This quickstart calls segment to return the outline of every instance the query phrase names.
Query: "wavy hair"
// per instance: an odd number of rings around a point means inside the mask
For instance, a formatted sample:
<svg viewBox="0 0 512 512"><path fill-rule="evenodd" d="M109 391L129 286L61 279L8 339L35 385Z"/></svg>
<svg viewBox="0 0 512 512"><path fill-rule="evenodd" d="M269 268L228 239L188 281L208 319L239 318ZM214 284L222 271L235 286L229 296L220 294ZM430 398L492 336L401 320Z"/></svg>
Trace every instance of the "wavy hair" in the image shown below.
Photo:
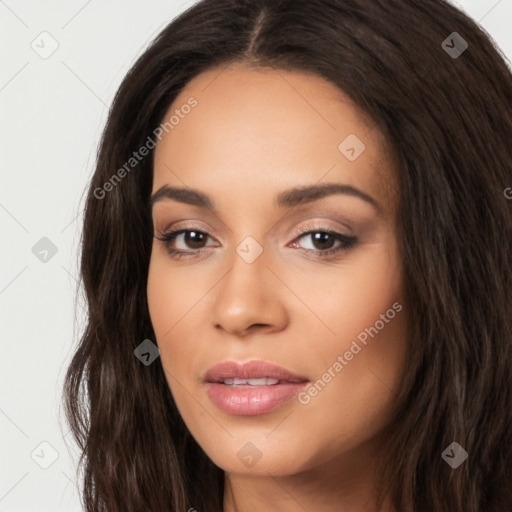
<svg viewBox="0 0 512 512"><path fill-rule="evenodd" d="M341 89L381 131L394 161L399 184L398 232L408 306L408 360L382 468L394 486L390 489L397 511L503 512L512 509L512 381L512 202L503 191L512 186L512 83L509 63L491 38L477 23L444 0L202 0L179 15L161 32L128 72L114 98L98 151L95 171L89 184L82 231L80 272L88 307L87 322L66 373L63 397L67 419L80 450L81 498L87 512L187 511L191 506L202 512L222 511L225 473L208 458L180 418L160 361L145 367L133 354L144 338L155 339L148 311L146 288L153 233L149 204L153 175L152 153L105 193L98 193L161 123L165 112L185 85L200 72L238 62L260 67L315 73ZM440 455L455 440L469 453L468 460L455 470ZM458 58L446 50L446 38L454 48L453 31L469 44Z"/></svg>

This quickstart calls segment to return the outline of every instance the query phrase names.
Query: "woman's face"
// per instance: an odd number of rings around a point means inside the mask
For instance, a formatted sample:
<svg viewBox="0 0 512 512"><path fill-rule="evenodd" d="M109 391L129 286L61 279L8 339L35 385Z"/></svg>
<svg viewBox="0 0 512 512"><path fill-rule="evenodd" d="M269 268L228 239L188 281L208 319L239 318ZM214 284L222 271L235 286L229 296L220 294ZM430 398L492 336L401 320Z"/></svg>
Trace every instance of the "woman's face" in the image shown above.
<svg viewBox="0 0 512 512"><path fill-rule="evenodd" d="M366 465L380 445L378 435L389 422L403 368L406 342L401 260L397 245L395 216L398 199L391 185L394 175L379 132L365 122L357 108L335 87L316 75L232 66L203 73L190 82L173 103L164 120L176 115L155 148L153 195L153 217L155 238L173 231L187 230L164 242L154 238L147 289L150 314L164 370L175 402L190 432L215 464L232 473L285 475L299 473L329 463ZM271 363L287 370L292 376L276 375L263 366L253 367L256 373L220 373L208 376L218 384L204 382L207 370L224 361L243 363L256 360ZM278 381L254 381L233 387L224 377L276 377ZM339 187L319 193L314 190L327 184ZM292 193L298 187L313 187L307 191ZM169 250L183 251L179 258Z"/></svg>

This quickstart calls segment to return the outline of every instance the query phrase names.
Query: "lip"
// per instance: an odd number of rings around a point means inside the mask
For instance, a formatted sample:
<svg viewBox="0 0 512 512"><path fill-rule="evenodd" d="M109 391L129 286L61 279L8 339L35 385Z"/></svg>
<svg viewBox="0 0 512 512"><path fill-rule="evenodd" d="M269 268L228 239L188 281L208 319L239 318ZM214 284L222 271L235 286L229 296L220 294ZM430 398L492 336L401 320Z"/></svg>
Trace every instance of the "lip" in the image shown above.
<svg viewBox="0 0 512 512"><path fill-rule="evenodd" d="M262 360L254 360L246 363L238 363L234 361L225 361L215 365L206 372L203 379L210 400L225 413L248 416L267 413L288 401L299 393L309 381L306 377L293 373L282 367ZM232 378L247 379L266 378L279 379L278 384L256 386L248 385L241 387L232 387L223 383L224 379Z"/></svg>
<svg viewBox="0 0 512 512"><path fill-rule="evenodd" d="M239 363L235 361L225 361L217 364L210 368L204 375L203 380L207 382L221 382L225 379L230 378L239 378L243 379L258 378L274 378L280 380L297 383L307 381L307 377L295 374L278 365L261 360L253 360L245 363Z"/></svg>

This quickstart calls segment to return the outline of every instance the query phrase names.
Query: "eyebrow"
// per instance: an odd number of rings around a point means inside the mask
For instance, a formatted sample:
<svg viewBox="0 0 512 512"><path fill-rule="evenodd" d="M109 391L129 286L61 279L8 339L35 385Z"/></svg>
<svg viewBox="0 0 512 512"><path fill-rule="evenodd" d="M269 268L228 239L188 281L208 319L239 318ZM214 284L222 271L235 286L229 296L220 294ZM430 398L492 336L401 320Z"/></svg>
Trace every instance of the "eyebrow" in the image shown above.
<svg viewBox="0 0 512 512"><path fill-rule="evenodd" d="M379 203L369 195L355 187L347 184L328 183L326 184L318 184L293 188L279 193L276 197L274 203L277 207L286 208L291 208L298 205L312 202L331 195L338 194L342 194L358 198L370 204L377 212L382 213L383 209ZM164 185L152 195L149 204L151 208L157 202L167 199L173 200L206 209L217 213L214 203L210 197L204 193L190 188L180 188Z"/></svg>

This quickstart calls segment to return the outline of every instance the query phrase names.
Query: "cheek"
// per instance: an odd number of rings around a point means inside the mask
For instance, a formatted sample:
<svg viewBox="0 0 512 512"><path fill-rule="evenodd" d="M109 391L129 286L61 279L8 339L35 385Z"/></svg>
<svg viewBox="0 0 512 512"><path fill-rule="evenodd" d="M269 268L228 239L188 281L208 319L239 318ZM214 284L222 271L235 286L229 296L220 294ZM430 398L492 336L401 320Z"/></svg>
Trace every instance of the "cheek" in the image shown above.
<svg viewBox="0 0 512 512"><path fill-rule="evenodd" d="M195 310L206 293L211 286L210 280L213 284L212 276L198 274L197 270L178 266L174 268L164 250L155 245L149 267L147 287L148 306L153 327L157 338L167 341L172 339L174 334L183 324L190 322L190 315L194 315Z"/></svg>
<svg viewBox="0 0 512 512"><path fill-rule="evenodd" d="M305 297L308 306L318 319L322 320L324 333L322 346L315 347L327 354L349 347L352 340L362 333L361 338L364 338L364 332L378 321L378 330L389 333L393 329L392 324L397 324L397 318L405 316L391 308L397 300L402 306L402 272L398 253L390 240L382 243L368 244L359 251L348 256L334 272L329 266L317 271L314 276L298 278L294 284L294 291L301 297ZM380 318L389 310L390 321L383 324ZM304 268L303 277L308 275ZM327 329L331 335L325 336Z"/></svg>
<svg viewBox="0 0 512 512"><path fill-rule="evenodd" d="M164 267L160 261L161 258L152 255L150 262L148 277L147 290L148 306L151 320L157 339L160 339L166 331L172 327L173 316L177 306L178 300L176 291L180 283L176 281L172 287L168 274L164 272Z"/></svg>
<svg viewBox="0 0 512 512"><path fill-rule="evenodd" d="M316 368L316 390L307 407L320 417L322 411L328 410L337 425L343 425L349 430L357 429L358 424L379 423L378 417L385 420L385 413L389 410L402 377L406 347L406 314L403 296L401 263L392 245L373 245L370 250L362 251L338 273L330 273L329 278L315 283L325 285L326 293L319 293L320 288L311 288L309 292L310 304L314 304L315 310L331 332L331 336L324 336L321 343L315 344L315 350L307 357ZM351 411L350 417L345 416L347 409Z"/></svg>
<svg viewBox="0 0 512 512"><path fill-rule="evenodd" d="M197 373L196 363L201 350L198 332L204 333L210 318L205 308L208 301L207 295L219 278L216 272L203 265L180 266L170 261L166 253L156 246L153 250L149 267L147 289L148 306L152 325L156 338L156 342L160 350L162 365L172 392L176 395L181 393L181 386Z"/></svg>
<svg viewBox="0 0 512 512"><path fill-rule="evenodd" d="M147 288L148 307L153 328L161 354L162 364L168 375L175 375L187 360L183 356L190 344L177 342L180 338L180 329L187 321L187 315L193 314L194 305L198 303L200 290L191 286L181 271L170 272L169 263L163 254L152 255L149 268ZM172 366L177 361L181 361L179 366ZM155 247L152 252L159 251Z"/></svg>

